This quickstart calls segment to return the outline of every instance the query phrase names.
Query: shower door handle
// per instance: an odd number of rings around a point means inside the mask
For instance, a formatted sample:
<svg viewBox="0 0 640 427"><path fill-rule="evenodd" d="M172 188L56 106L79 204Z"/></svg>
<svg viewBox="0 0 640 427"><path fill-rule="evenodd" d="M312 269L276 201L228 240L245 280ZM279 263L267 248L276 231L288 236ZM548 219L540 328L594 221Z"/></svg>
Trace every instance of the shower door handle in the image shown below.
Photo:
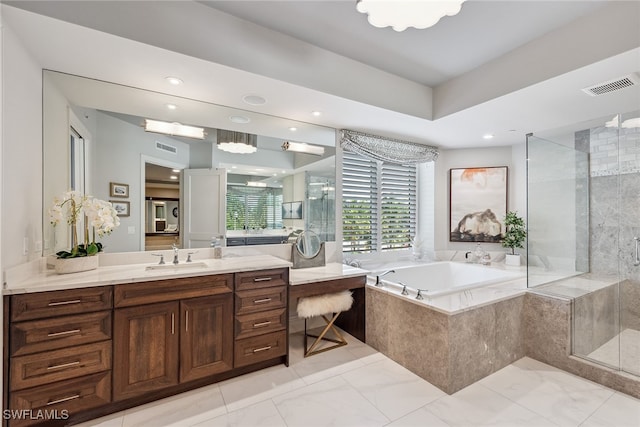
<svg viewBox="0 0 640 427"><path fill-rule="evenodd" d="M634 266L640 266L640 254L639 249L640 241L640 237L634 237L635 245L635 257Z"/></svg>

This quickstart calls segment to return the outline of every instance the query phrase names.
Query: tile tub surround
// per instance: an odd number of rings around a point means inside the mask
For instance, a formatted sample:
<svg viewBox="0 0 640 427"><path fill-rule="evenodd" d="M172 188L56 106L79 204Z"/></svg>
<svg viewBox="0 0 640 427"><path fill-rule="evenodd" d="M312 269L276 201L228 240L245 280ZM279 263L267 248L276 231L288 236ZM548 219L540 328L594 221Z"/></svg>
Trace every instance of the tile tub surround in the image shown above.
<svg viewBox="0 0 640 427"><path fill-rule="evenodd" d="M453 393L522 358L524 354L521 330L521 314L525 297L521 295L453 314L446 314L421 303L398 297L372 286L367 286L366 293L367 342L374 348L449 394Z"/></svg>

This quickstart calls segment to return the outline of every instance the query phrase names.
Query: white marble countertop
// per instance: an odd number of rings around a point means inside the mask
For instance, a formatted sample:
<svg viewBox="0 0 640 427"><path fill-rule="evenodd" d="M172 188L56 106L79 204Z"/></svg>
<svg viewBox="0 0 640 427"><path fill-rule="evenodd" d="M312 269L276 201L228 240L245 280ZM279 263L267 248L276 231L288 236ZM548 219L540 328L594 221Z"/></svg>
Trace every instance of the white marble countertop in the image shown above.
<svg viewBox="0 0 640 427"><path fill-rule="evenodd" d="M70 289L88 287L120 284L218 274L258 270L274 268L290 267L291 263L275 256L267 255L251 255L240 257L232 257L220 259L199 259L194 261L193 266L176 268L169 263L163 269L146 270L147 266L154 265L149 263L111 266L100 267L94 270L84 272L60 275L50 270L33 275L4 289L2 294L6 295Z"/></svg>
<svg viewBox="0 0 640 427"><path fill-rule="evenodd" d="M326 266L296 269L291 269L289 277L290 285L294 286L321 281L327 281L336 279L354 277L368 275L369 271L339 263L327 263Z"/></svg>

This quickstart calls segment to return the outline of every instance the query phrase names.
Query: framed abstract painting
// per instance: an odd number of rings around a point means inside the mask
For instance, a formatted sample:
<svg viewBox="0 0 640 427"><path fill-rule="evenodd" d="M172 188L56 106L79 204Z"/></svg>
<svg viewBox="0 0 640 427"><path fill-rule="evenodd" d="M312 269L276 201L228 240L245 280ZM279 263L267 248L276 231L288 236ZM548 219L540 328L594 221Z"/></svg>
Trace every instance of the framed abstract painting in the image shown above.
<svg viewBox="0 0 640 427"><path fill-rule="evenodd" d="M507 210L508 169L505 165L500 167L482 167L450 169L450 242L487 242L496 243L501 241L504 230L504 220Z"/></svg>

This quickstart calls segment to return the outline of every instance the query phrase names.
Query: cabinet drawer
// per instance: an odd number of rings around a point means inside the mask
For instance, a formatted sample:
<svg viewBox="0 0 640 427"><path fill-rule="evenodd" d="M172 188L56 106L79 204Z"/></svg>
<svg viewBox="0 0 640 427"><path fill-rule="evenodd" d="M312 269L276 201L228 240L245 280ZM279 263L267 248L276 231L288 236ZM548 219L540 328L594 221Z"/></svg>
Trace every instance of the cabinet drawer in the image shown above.
<svg viewBox="0 0 640 427"><path fill-rule="evenodd" d="M68 415L72 415L84 410L104 405L110 402L111 388L111 375L109 371L61 382L11 393L10 404L10 410L35 410L57 411L57 415L62 415L65 409ZM36 420L32 422L28 420L12 420L9 426L24 426L34 424Z"/></svg>
<svg viewBox="0 0 640 427"><path fill-rule="evenodd" d="M235 274L235 287L236 291L241 290L257 289L262 288L286 285L288 285L288 268L282 268L280 269L274 269L257 271L243 272Z"/></svg>
<svg viewBox="0 0 640 427"><path fill-rule="evenodd" d="M237 315L246 314L278 308L282 308L286 306L286 287L282 286L278 287L241 291L237 291L235 297Z"/></svg>
<svg viewBox="0 0 640 427"><path fill-rule="evenodd" d="M114 303L115 307L124 307L161 302L212 295L216 295L233 291L233 274L223 274L219 275L212 275L155 281L139 283L119 285L115 287Z"/></svg>
<svg viewBox="0 0 640 427"><path fill-rule="evenodd" d="M102 312L91 313L15 323L11 325L11 356L17 356L95 342L111 339L112 333L111 311L100 311Z"/></svg>
<svg viewBox="0 0 640 427"><path fill-rule="evenodd" d="M235 325L235 333L236 339L241 339L282 330L286 328L286 309L284 308L236 316Z"/></svg>
<svg viewBox="0 0 640 427"><path fill-rule="evenodd" d="M10 364L11 377L10 390L19 390L95 373L111 369L111 341L96 343L40 353L12 358Z"/></svg>
<svg viewBox="0 0 640 427"><path fill-rule="evenodd" d="M43 292L27 294L15 295L11 297L11 321L17 321L30 320L49 317L82 313L105 310L112 308L112 287L93 287L79 289L59 291Z"/></svg>
<svg viewBox="0 0 640 427"><path fill-rule="evenodd" d="M286 331L271 333L236 341L234 363L234 367L240 367L267 360L286 354L287 336Z"/></svg>

